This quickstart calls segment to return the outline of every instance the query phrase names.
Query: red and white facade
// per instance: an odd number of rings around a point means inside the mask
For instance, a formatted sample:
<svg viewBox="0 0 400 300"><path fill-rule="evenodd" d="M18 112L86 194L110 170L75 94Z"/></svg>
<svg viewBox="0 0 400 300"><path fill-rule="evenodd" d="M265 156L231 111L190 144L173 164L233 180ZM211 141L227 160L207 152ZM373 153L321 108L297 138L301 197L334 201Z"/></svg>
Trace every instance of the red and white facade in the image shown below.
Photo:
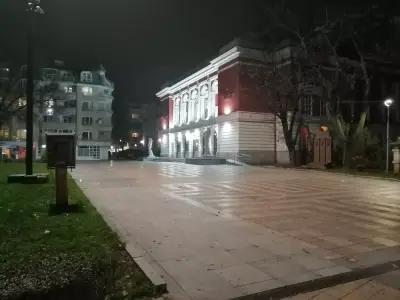
<svg viewBox="0 0 400 300"><path fill-rule="evenodd" d="M165 88L156 94L163 101L168 101L168 115L161 118L161 130L160 135L161 155L174 158L208 157L212 156L244 161L254 163L283 163L288 161L288 154L282 132L280 123L273 114L269 113L266 98L260 85L254 76L260 68L265 68L263 51L232 45L232 47L216 58L210 61L209 65L175 84Z"/></svg>

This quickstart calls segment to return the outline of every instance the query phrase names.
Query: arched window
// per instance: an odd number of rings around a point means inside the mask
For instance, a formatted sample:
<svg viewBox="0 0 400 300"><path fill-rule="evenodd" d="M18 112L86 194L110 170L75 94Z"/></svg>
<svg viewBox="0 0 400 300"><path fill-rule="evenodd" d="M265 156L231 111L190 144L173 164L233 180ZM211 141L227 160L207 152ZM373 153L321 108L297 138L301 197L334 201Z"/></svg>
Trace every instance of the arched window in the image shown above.
<svg viewBox="0 0 400 300"><path fill-rule="evenodd" d="M211 109L210 114L214 116L214 117L218 117L218 106L216 98L217 98L218 92L218 82L217 80L213 80L211 83L211 88L210 105Z"/></svg>
<svg viewBox="0 0 400 300"><path fill-rule="evenodd" d="M202 99L202 108L201 115L203 119L208 119L209 115L209 94L208 85L203 85L200 90L200 94Z"/></svg>
<svg viewBox="0 0 400 300"><path fill-rule="evenodd" d="M198 91L199 90L195 89L191 92L191 98L193 102L193 111L192 115L193 117L193 121L198 121L199 111L199 105L198 100L199 102L198 95Z"/></svg>

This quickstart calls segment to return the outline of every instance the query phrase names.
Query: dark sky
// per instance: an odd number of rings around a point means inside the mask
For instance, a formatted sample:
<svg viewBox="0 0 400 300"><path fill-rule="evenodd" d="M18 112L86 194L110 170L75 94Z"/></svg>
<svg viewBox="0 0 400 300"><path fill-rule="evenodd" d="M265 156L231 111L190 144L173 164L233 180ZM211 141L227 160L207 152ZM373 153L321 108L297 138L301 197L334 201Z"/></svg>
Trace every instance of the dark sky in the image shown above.
<svg viewBox="0 0 400 300"><path fill-rule="evenodd" d="M67 67L76 68L92 67L103 63L108 71L108 76L115 82L117 98L132 102L148 102L154 100L154 94L166 81L173 80L216 55L219 48L235 37L243 33L256 30L262 22L261 5L266 0L205 0L201 1L187 0L42 0L41 6L47 12L41 18L37 45L42 62L53 58L64 60ZM0 0L0 60L18 64L25 62L25 0Z"/></svg>
<svg viewBox="0 0 400 300"><path fill-rule="evenodd" d="M67 67L76 68L93 67L102 63L108 71L108 75L116 86L115 96L117 101L148 102L155 99L154 94L166 81L172 81L215 56L219 48L237 36L250 31L258 31L265 23L262 7L275 0L55 0L42 0L42 8L46 11L46 15L40 17L39 34L37 45L42 61L57 59L65 61ZM0 62L5 61L18 65L24 63L26 55L25 40L25 0L0 0ZM320 4L322 0L292 0L304 14L311 14L310 9L316 3ZM365 0L324 0L336 4L340 2L352 2L365 3ZM383 0L393 3L397 0Z"/></svg>

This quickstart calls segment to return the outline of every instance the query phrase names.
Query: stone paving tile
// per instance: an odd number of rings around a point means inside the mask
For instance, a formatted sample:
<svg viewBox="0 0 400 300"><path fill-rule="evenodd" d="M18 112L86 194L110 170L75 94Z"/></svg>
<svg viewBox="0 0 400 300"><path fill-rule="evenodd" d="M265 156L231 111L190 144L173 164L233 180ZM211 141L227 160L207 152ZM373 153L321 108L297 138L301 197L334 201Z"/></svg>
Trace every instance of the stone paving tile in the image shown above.
<svg viewBox="0 0 400 300"><path fill-rule="evenodd" d="M265 281L246 285L241 285L243 286L238 287L245 295L249 295L269 290L279 287L281 287L286 284L276 279L270 279Z"/></svg>
<svg viewBox="0 0 400 300"><path fill-rule="evenodd" d="M330 261L325 259L321 259L311 255L307 254L302 254L300 255L292 256L293 261L309 270L318 270L331 267L335 267L336 265Z"/></svg>
<svg viewBox="0 0 400 300"><path fill-rule="evenodd" d="M269 258L273 256L273 253L265 249L258 246L252 245L250 246L233 249L230 249L226 250L228 253L236 259L236 261L244 263L248 263L265 259Z"/></svg>
<svg viewBox="0 0 400 300"><path fill-rule="evenodd" d="M329 276L345 273L352 271L351 270L351 269L341 266L332 266L334 267L330 267L314 271L318 274L324 277Z"/></svg>
<svg viewBox="0 0 400 300"><path fill-rule="evenodd" d="M257 262L253 263L253 266L277 279L282 280L289 277L295 276L299 276L303 274L307 274L311 272L304 267L298 264L291 259L286 257L280 257L282 258L270 259L272 260Z"/></svg>
<svg viewBox="0 0 400 300"><path fill-rule="evenodd" d="M217 273L231 284L234 286L241 286L256 283L262 282L273 278L271 276L255 268L248 264L242 264L244 265L239 265L226 268L215 271Z"/></svg>
<svg viewBox="0 0 400 300"><path fill-rule="evenodd" d="M322 276L314 272L310 272L312 271L308 272L304 272L300 274L296 275L288 275L284 277L278 278L280 280L284 282L289 285L314 280L322 277Z"/></svg>
<svg viewBox="0 0 400 300"><path fill-rule="evenodd" d="M183 289L190 294L206 293L210 293L217 290L232 290L233 286L226 280L213 271L207 271L207 266L204 265L193 260L185 261L180 261L172 260L162 262L161 265L169 274L171 274Z"/></svg>

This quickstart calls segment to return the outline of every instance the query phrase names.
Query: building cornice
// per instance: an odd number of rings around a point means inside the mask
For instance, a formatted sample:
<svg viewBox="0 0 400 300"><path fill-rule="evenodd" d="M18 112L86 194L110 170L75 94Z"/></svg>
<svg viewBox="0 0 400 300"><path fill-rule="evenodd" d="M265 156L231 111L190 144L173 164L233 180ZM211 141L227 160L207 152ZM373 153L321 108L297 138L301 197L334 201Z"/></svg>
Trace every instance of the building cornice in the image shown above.
<svg viewBox="0 0 400 300"><path fill-rule="evenodd" d="M170 86L165 88L157 93L156 92L156 96L163 99L180 91L196 83L201 80L218 72L219 68L226 65L240 57L243 57L255 59L262 61L263 57L262 51L253 49L249 49L238 46L235 46L230 50L222 54L216 58L210 61L209 65L196 72L182 80Z"/></svg>

